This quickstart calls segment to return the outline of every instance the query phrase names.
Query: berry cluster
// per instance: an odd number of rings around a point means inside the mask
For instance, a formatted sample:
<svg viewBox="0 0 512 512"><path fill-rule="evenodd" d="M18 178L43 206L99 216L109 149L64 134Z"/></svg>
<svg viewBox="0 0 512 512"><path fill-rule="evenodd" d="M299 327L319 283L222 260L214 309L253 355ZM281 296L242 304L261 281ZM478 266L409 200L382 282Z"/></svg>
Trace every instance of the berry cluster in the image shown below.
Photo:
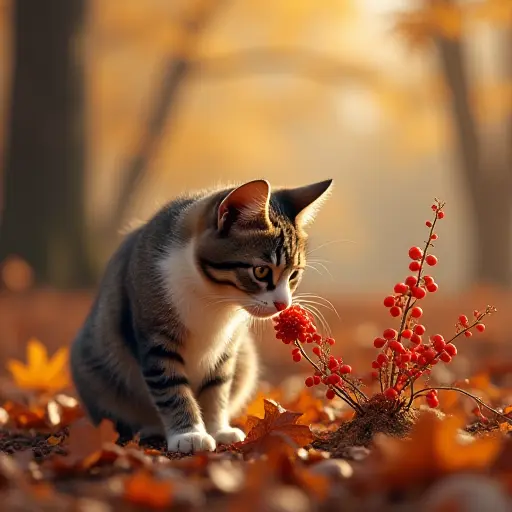
<svg viewBox="0 0 512 512"><path fill-rule="evenodd" d="M292 351L292 361L299 362L304 357L310 362L315 369L313 375L305 378L305 386L310 387L322 384L327 385L326 397L331 400L336 396L347 394L345 387L349 382L347 377L352 371L352 367L344 363L341 357L337 358L330 354L330 348L336 343L332 337L322 337L318 332L311 313L299 306L295 305L284 311L274 319L276 334L276 338L281 340L286 344L294 343L295 347ZM312 349L315 358L309 357L301 345L307 343L314 343L315 345Z"/></svg>
<svg viewBox="0 0 512 512"><path fill-rule="evenodd" d="M474 310L472 322L464 315L460 315L456 324L455 334L446 340L440 333L426 338L426 327L420 322L423 315L421 303L429 293L435 293L439 288L433 277L423 273L426 267L434 267L439 261L431 251L438 236L434 230L437 222L445 217L444 204L437 200L432 206L433 218L424 224L429 228L428 238L423 249L414 245L408 252L410 260L409 267L410 275L394 286L393 293L385 297L383 302L391 317L400 319L398 328L387 328L374 341L374 347L380 350L372 364L372 378L380 384L381 396L397 402L398 406L410 406L415 398L424 397L429 407L438 407L439 401L436 390L431 388L414 392L414 384L420 377L429 375L433 367L440 362L448 364L458 355L454 341L461 336L470 337L475 332L485 331L484 317L494 312L495 308L489 306L483 311ZM330 351L335 342L333 338L320 335L310 312L298 305L293 305L274 318L276 337L286 344L293 344L292 357L296 363L306 358L315 371L305 379L305 386L310 387L322 384L327 386L326 397L332 400L336 395L356 410L361 411L361 405L369 399L362 389L361 381L352 376L352 367L345 363L342 358L333 356ZM311 357L305 350L306 344L313 344Z"/></svg>

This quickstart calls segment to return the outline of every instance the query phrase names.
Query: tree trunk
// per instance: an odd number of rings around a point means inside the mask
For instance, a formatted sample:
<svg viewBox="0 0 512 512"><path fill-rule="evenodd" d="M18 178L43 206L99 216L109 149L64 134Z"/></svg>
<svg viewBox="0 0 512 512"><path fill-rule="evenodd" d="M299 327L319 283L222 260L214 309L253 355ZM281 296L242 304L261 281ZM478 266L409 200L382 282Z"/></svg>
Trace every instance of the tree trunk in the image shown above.
<svg viewBox="0 0 512 512"><path fill-rule="evenodd" d="M23 258L34 270L37 284L64 287L86 286L92 283L92 272L86 246L84 195L84 118L82 33L85 11L85 0L51 0L42 2L27 0L17 0L14 4L14 72L4 177L3 213L0 226L0 261L12 254Z"/></svg>
<svg viewBox="0 0 512 512"><path fill-rule="evenodd" d="M464 65L464 59L461 41L439 38L437 42L446 83L451 95L453 123L457 141L463 182L469 193L472 221L474 227L473 246L474 264L472 282L504 287L512 286L512 175L506 162L485 165L482 156L481 141L478 136L476 123L471 110L468 79Z"/></svg>

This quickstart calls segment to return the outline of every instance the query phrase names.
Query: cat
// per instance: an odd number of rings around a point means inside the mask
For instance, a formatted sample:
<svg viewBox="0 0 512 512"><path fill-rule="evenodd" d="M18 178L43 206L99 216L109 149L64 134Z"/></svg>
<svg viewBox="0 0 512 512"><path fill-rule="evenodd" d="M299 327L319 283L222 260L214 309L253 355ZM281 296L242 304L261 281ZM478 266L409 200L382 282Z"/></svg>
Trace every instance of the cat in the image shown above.
<svg viewBox="0 0 512 512"><path fill-rule="evenodd" d="M332 179L297 188L284 188L272 192L268 181L260 179L225 189L193 193L173 200L153 216L147 223L128 234L107 265L98 293L89 313L71 348L71 372L79 399L92 422L97 426L104 418L112 421L121 439L128 439L139 433L142 439L155 436L164 437L169 450L185 453L215 450L217 444L230 444L245 439L244 432L230 425L230 420L241 412L255 391L258 378L257 354L249 330L250 318L267 319L289 307L306 265L307 236L304 229L332 189Z"/></svg>

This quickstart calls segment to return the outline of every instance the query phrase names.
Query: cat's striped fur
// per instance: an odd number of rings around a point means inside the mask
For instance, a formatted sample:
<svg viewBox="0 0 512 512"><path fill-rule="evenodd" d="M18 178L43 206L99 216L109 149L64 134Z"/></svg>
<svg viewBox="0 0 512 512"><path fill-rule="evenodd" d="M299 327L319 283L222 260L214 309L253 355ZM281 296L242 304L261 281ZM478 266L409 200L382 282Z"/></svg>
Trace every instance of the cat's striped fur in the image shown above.
<svg viewBox="0 0 512 512"><path fill-rule="evenodd" d="M97 424L104 418L111 419L123 438L140 432L142 437L157 435L165 436L169 450L185 452L215 449L216 443L231 443L245 438L241 430L230 427L230 418L240 412L255 389L258 373L256 352L248 330L249 316L267 318L291 304L291 295L300 280L306 257L306 237L303 227L330 188L331 180L295 189L282 189L271 193L267 180L256 180L238 187L195 194L173 200L144 225L129 234L109 262L94 304L72 347L71 358L72 375L80 398L92 421Z"/></svg>

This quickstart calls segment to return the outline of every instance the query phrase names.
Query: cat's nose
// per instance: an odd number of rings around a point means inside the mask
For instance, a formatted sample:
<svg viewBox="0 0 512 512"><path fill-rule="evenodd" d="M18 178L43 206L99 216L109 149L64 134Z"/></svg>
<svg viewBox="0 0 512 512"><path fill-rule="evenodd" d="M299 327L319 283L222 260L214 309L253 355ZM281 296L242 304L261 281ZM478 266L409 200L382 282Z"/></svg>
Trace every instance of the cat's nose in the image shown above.
<svg viewBox="0 0 512 512"><path fill-rule="evenodd" d="M274 305L277 310L279 311L283 311L283 310L287 309L287 305L286 304L282 302L274 301Z"/></svg>

